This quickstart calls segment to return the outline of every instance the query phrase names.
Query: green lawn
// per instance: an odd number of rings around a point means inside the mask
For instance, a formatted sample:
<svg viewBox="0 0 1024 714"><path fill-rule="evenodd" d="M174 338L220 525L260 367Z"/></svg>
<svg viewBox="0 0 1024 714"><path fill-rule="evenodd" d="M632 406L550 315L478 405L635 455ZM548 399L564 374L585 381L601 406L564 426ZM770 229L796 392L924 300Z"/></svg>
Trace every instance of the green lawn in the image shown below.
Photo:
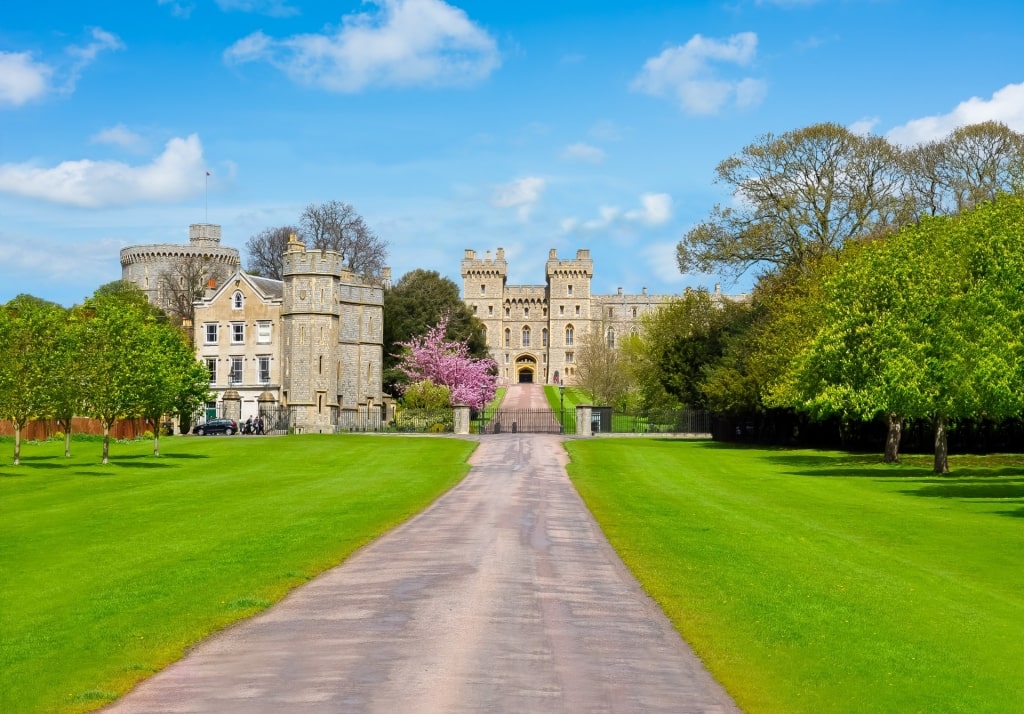
<svg viewBox="0 0 1024 714"><path fill-rule="evenodd" d="M896 467L880 465L878 457L816 452L731 448L713 443L632 439L568 441L571 477L620 555L746 712L895 712L1019 712L1024 704L1024 459L1000 457L954 458L954 476L934 477L927 456Z"/></svg>
<svg viewBox="0 0 1024 714"><path fill-rule="evenodd" d="M0 713L83 711L99 707L138 681L180 657L189 645L232 622L254 614L391 527L422 509L464 477L474 443L453 439L313 435L297 437L178 437L161 439L161 457L152 457L152 441L112 445L112 464L99 466L100 443L73 442L73 459L64 460L62 443L25 444L21 467L11 466L11 440L0 442Z"/></svg>

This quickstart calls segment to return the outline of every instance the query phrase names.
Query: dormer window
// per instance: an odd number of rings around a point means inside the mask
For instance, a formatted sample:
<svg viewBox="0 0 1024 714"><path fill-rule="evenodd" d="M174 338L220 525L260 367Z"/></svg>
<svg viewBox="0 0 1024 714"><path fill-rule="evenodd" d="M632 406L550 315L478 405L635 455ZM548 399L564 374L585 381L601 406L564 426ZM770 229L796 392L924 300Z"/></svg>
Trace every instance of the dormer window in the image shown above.
<svg viewBox="0 0 1024 714"><path fill-rule="evenodd" d="M243 296L241 291L236 291L232 298L232 303L233 309L237 310L241 310L243 307Z"/></svg>

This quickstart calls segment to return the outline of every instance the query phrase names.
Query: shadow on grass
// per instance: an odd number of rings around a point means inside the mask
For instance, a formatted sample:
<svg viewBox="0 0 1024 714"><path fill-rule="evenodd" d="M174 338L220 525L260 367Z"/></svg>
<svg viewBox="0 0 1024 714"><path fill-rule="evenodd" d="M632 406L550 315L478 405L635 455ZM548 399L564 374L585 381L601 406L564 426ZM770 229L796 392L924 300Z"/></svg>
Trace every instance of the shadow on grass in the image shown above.
<svg viewBox="0 0 1024 714"><path fill-rule="evenodd" d="M923 497L969 499L1024 499L1024 480L1005 480L985 482L977 479L962 481L958 479L957 481L935 485L925 485L915 490L903 491L908 494Z"/></svg>

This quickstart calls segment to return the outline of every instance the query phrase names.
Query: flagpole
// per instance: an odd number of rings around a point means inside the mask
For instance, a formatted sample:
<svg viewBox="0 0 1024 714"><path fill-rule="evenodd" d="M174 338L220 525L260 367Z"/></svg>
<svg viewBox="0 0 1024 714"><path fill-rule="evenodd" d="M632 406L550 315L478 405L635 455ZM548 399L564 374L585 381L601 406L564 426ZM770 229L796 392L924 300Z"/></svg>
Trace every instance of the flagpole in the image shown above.
<svg viewBox="0 0 1024 714"><path fill-rule="evenodd" d="M209 171L206 171L205 184L205 217L204 222L208 224L208 184L210 173Z"/></svg>

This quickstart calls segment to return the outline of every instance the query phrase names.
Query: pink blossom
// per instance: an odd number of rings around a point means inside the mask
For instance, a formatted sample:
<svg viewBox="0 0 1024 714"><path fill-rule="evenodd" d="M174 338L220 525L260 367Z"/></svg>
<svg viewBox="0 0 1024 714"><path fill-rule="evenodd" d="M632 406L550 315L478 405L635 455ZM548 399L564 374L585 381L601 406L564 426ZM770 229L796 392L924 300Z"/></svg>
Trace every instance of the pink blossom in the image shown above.
<svg viewBox="0 0 1024 714"><path fill-rule="evenodd" d="M397 368L408 377L411 383L428 380L436 384L447 386L450 390L452 403L466 405L478 409L482 408L493 399L496 392L497 378L496 363L489 358L480 359L470 356L467 343L445 339L449 316L445 315L425 335L400 344L405 349Z"/></svg>

